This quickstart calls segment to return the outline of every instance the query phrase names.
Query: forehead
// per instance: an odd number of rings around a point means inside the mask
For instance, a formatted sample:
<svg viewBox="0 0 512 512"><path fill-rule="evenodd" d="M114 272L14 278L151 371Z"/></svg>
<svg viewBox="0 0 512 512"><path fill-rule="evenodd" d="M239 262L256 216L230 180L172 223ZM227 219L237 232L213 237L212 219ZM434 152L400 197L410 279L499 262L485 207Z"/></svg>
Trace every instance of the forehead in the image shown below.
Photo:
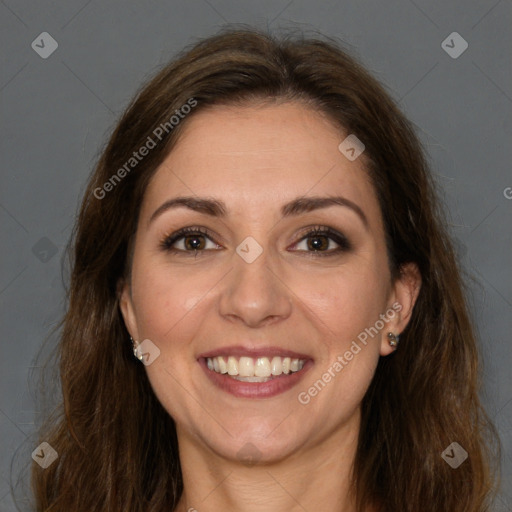
<svg viewBox="0 0 512 512"><path fill-rule="evenodd" d="M261 207L278 209L289 200L300 196L341 194L369 210L368 215L379 214L373 188L364 165L364 156L350 162L339 150L338 146L348 134L316 111L299 103L284 103L279 105L249 106L215 106L196 113L185 121L180 139L153 176L145 195L142 214L151 214L148 210L173 197L184 195L194 195L221 198L235 211L261 211Z"/></svg>

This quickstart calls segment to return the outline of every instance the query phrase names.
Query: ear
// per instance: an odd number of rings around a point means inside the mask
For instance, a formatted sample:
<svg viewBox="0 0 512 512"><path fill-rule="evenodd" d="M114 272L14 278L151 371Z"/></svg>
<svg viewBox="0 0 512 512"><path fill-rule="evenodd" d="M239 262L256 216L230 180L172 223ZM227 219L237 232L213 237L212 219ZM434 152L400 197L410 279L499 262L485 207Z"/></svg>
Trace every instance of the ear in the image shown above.
<svg viewBox="0 0 512 512"><path fill-rule="evenodd" d="M118 284L119 305L124 321L126 328L134 340L139 340L135 311L132 298L132 297L130 280L121 280Z"/></svg>
<svg viewBox="0 0 512 512"><path fill-rule="evenodd" d="M417 266L415 263L408 263L400 267L400 272L398 277L392 285L392 291L390 295L390 302L388 307L389 315L389 319L383 332L381 338L381 348L380 353L382 356L389 355L393 350L388 341L387 335L389 331L397 335L401 334L407 325L411 317L421 286L421 275ZM395 313L392 317L391 311Z"/></svg>

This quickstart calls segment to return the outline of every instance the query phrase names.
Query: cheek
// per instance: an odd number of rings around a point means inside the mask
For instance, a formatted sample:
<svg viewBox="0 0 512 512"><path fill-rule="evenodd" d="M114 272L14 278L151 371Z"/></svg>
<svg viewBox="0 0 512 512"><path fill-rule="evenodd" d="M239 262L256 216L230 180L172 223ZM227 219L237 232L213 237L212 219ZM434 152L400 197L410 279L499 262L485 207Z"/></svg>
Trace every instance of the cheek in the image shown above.
<svg viewBox="0 0 512 512"><path fill-rule="evenodd" d="M154 363L147 366L146 371L155 395L172 417L193 425L197 420L198 412L191 405L191 396L200 396L193 383L198 371L194 354L194 340L200 338L203 331L203 323L211 311L213 306L207 293L214 288L219 279L215 272L186 270L162 265L153 261L146 264L141 261L138 267L134 264L132 282L138 327L142 339L149 339L156 344L161 353Z"/></svg>
<svg viewBox="0 0 512 512"><path fill-rule="evenodd" d="M300 290L297 295L306 306L312 310L331 335L338 336L337 341L348 341L355 338L360 332L374 324L386 307L386 299L389 292L389 285L388 272L384 269L380 269L374 261L360 259L357 265L340 266L325 274L308 275L304 272L296 277L296 289Z"/></svg>
<svg viewBox="0 0 512 512"><path fill-rule="evenodd" d="M340 267L328 275L311 279L302 277L304 287L299 299L313 312L319 337L323 342L319 351L320 357L316 368L303 391L319 410L327 404L342 404L338 409L341 414L349 413L362 399L373 377L380 355L380 342L383 329L380 315L385 313L389 279L387 271L369 259L356 266Z"/></svg>
<svg viewBox="0 0 512 512"><path fill-rule="evenodd" d="M212 289L218 279L210 272L201 271L197 266L197 273L189 269L180 271L178 267L174 268L153 262L146 264L142 260L139 266L134 266L132 282L134 299L139 330L143 336L165 345L167 340L175 338L174 334L188 325L193 314L207 298L208 291Z"/></svg>

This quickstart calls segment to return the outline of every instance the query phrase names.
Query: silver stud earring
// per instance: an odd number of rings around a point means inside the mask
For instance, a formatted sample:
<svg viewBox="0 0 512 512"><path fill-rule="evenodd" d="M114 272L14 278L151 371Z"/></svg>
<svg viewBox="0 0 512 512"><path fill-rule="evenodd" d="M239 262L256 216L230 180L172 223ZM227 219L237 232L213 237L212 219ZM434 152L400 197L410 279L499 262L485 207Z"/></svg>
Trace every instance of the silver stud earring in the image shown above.
<svg viewBox="0 0 512 512"><path fill-rule="evenodd" d="M399 335L395 335L394 333L390 332L389 331L387 335L388 341L390 346L396 349L397 345L398 347L399 339Z"/></svg>
<svg viewBox="0 0 512 512"><path fill-rule="evenodd" d="M140 361L142 361L143 357L139 350L138 349L138 344L130 335L130 340L132 344L133 349L133 353L136 358Z"/></svg>

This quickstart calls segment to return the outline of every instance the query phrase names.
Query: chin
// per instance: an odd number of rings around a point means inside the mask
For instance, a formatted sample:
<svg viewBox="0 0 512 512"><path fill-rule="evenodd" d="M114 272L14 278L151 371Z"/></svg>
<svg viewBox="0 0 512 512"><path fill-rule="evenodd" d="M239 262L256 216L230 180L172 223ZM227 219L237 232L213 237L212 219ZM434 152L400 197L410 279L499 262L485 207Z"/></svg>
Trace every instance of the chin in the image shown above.
<svg viewBox="0 0 512 512"><path fill-rule="evenodd" d="M206 444L221 457L248 465L276 463L292 455L303 446L309 437L307 433L297 434L292 433L294 429L290 429L290 425L285 426L286 420L282 423L283 429L279 428L279 422L283 422L281 417L280 421L266 422L258 428L251 428L250 422L258 419L247 420L243 425L238 424L236 430L231 430L229 424L222 424L233 436L223 432L222 438L212 439L205 439Z"/></svg>

